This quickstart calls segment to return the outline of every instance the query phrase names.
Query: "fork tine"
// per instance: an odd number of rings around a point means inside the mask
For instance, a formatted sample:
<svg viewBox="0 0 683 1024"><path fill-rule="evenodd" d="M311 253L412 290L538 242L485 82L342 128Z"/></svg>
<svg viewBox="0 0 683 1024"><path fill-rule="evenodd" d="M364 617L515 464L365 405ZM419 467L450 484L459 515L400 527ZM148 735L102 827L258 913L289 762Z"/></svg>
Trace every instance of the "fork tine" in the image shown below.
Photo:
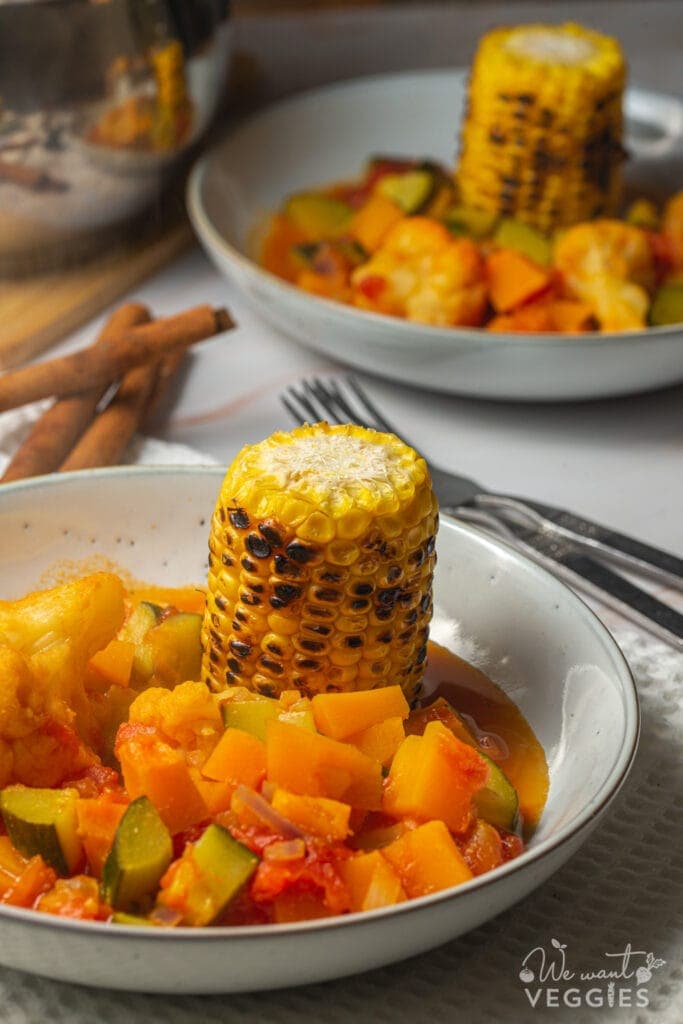
<svg viewBox="0 0 683 1024"><path fill-rule="evenodd" d="M365 393L354 376L350 375L346 377L346 382L369 415L373 417L377 426L381 429L396 434L398 433L396 429L383 415L376 407Z"/></svg>
<svg viewBox="0 0 683 1024"><path fill-rule="evenodd" d="M343 392L337 380L332 380L328 382L328 389L332 394L336 403L350 422L354 423L367 428L376 428L376 423L367 421L369 420L358 413L358 409L352 406Z"/></svg>
<svg viewBox="0 0 683 1024"><path fill-rule="evenodd" d="M318 377L301 380L299 390L291 385L281 396L282 403L296 422L302 423L311 418L315 421L327 418L330 422L339 424L349 422L368 428L397 433L396 429L381 413L366 394L355 377L348 375L342 381L352 393L356 402L352 403L342 389L340 381L334 378L324 381Z"/></svg>
<svg viewBox="0 0 683 1024"><path fill-rule="evenodd" d="M315 422L320 418L317 414L315 407L311 404L307 396L302 392L298 391L291 385L281 396L282 403L296 422L302 424L310 419Z"/></svg>
<svg viewBox="0 0 683 1024"><path fill-rule="evenodd" d="M322 382L319 378L312 378L312 380L304 380L303 386L308 395L313 397L322 407L330 422L340 424L342 420L335 410L331 397Z"/></svg>
<svg viewBox="0 0 683 1024"><path fill-rule="evenodd" d="M280 396L280 401L290 415L294 422L299 425L303 423L305 418L301 416L300 412L295 406L286 393L282 393Z"/></svg>

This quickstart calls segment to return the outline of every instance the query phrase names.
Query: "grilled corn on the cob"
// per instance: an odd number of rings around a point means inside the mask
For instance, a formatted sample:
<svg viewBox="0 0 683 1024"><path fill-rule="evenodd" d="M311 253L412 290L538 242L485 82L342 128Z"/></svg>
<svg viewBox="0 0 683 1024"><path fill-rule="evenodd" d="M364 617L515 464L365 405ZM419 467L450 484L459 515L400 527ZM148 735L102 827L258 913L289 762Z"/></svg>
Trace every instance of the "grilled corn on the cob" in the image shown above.
<svg viewBox="0 0 683 1024"><path fill-rule="evenodd" d="M627 71L622 53L616 40L571 23L558 26L534 25L498 29L488 33L481 42L472 67L466 116L463 125L458 180L464 204L513 217L544 231L614 212L618 199L622 158L622 95Z"/></svg>
<svg viewBox="0 0 683 1024"><path fill-rule="evenodd" d="M226 475L212 520L207 608L203 628L203 678L215 691L238 682L268 696L295 687L307 694L401 684L409 700L418 692L425 664L437 523L437 506L425 461L397 437L350 425L332 426L322 423L275 434L259 444L243 449Z"/></svg>
<svg viewBox="0 0 683 1024"><path fill-rule="evenodd" d="M159 148L173 148L181 139L187 127L190 109L190 102L188 97L184 56L182 46L177 40L171 40L163 45L151 48L150 59L156 83L157 97L153 127L154 141Z"/></svg>

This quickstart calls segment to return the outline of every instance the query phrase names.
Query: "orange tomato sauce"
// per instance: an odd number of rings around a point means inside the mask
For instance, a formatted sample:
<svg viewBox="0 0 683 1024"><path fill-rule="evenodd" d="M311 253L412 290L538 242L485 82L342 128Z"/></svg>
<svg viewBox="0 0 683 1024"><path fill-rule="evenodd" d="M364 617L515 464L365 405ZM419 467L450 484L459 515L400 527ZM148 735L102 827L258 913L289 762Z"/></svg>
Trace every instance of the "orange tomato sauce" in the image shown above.
<svg viewBox="0 0 683 1024"><path fill-rule="evenodd" d="M444 648L430 642L425 685L425 704L437 697L443 697L461 714L473 719L478 729L502 740L501 750L506 754L501 758L494 758L517 790L519 799L519 809L523 819L525 837L531 832L539 820L547 798L549 786L548 768L544 750L529 724L516 704L493 682L482 672Z"/></svg>

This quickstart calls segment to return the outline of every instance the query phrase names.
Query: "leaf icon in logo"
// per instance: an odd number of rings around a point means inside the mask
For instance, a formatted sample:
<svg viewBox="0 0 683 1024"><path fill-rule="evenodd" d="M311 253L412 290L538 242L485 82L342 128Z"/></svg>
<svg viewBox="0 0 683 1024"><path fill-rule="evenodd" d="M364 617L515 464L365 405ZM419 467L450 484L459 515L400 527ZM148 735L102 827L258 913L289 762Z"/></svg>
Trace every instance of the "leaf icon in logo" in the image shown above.
<svg viewBox="0 0 683 1024"><path fill-rule="evenodd" d="M636 981L637 985L642 985L646 984L652 979L652 973L647 967L641 966L637 968L636 975Z"/></svg>
<svg viewBox="0 0 683 1024"><path fill-rule="evenodd" d="M534 980L535 976L533 972L527 967L525 967L520 971L519 976L520 980L525 984L528 984Z"/></svg>
<svg viewBox="0 0 683 1024"><path fill-rule="evenodd" d="M551 938L551 943L554 947L558 949L562 948L562 946L560 942L556 939L555 938Z"/></svg>

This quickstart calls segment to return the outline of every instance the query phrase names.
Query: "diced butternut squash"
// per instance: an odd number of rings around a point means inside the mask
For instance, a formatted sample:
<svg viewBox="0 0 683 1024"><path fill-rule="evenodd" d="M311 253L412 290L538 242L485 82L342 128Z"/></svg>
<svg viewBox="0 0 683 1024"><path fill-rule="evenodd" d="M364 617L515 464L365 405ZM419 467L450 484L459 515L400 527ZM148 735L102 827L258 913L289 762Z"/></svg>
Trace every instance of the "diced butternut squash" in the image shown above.
<svg viewBox="0 0 683 1024"><path fill-rule="evenodd" d="M28 858L24 857L12 844L8 836L4 835L0 835L0 898L2 898L4 886L14 882L24 869L28 862Z"/></svg>
<svg viewBox="0 0 683 1024"><path fill-rule="evenodd" d="M443 822L434 820L408 831L393 843L383 849L381 855L386 858L401 880L407 898L414 898L458 885L472 878L472 873L463 856Z"/></svg>
<svg viewBox="0 0 683 1024"><path fill-rule="evenodd" d="M292 257L292 253L294 246L305 241L307 237L305 232L293 224L289 217L279 214L273 217L271 221L261 249L261 260L266 269L280 277L293 282L300 269Z"/></svg>
<svg viewBox="0 0 683 1024"><path fill-rule="evenodd" d="M389 765L405 736L405 731L402 717L396 716L374 724L360 732L346 738L346 742L355 746L363 753L385 766Z"/></svg>
<svg viewBox="0 0 683 1024"><path fill-rule="evenodd" d="M591 329L595 322L592 308L584 303L575 300L565 299L556 299L548 304L554 331L572 333L580 333Z"/></svg>
<svg viewBox="0 0 683 1024"><path fill-rule="evenodd" d="M347 272L340 270L333 274L325 274L310 270L303 270L298 275L295 282L298 287L305 291L323 298L331 299L342 302L348 301L350 293Z"/></svg>
<svg viewBox="0 0 683 1024"><path fill-rule="evenodd" d="M500 865L504 860L502 843L500 835L494 827L483 819L479 819L463 847L463 856L474 875L479 875Z"/></svg>
<svg viewBox="0 0 683 1024"><path fill-rule="evenodd" d="M389 230L400 220L404 217L404 213L396 203L379 194L374 194L354 215L350 223L348 232L367 252L372 253L378 249Z"/></svg>
<svg viewBox="0 0 683 1024"><path fill-rule="evenodd" d="M497 312L506 313L521 305L548 288L552 280L552 272L536 264L520 253L510 249L499 249L491 253L487 261L487 269L490 299Z"/></svg>
<svg viewBox="0 0 683 1024"><path fill-rule="evenodd" d="M128 641L113 639L105 648L93 655L89 662L89 668L98 677L108 683L124 687L129 685L135 653L135 644Z"/></svg>
<svg viewBox="0 0 683 1024"><path fill-rule="evenodd" d="M104 796L94 798L82 798L77 801L76 808L78 827L78 834L82 843L91 873L97 878L101 878L102 868L112 846L118 826L126 810L127 804L122 802L116 802Z"/></svg>
<svg viewBox="0 0 683 1024"><path fill-rule="evenodd" d="M280 709L278 714L279 720L316 732L316 725L311 700L306 697L302 697L299 691L293 690L287 690L280 693L279 702Z"/></svg>
<svg viewBox="0 0 683 1024"><path fill-rule="evenodd" d="M349 890L352 911L363 911L396 904L405 900L406 896L398 874L388 861L377 851L364 854L360 854L341 863L339 869L343 879Z"/></svg>
<svg viewBox="0 0 683 1024"><path fill-rule="evenodd" d="M463 832L468 828L472 815L472 798L486 783L489 773L488 765L476 750L458 740L442 722L436 721L427 724L423 736L408 736L400 746L391 766L384 795L384 811L396 817L411 817L421 821L439 818L452 832Z"/></svg>
<svg viewBox="0 0 683 1024"><path fill-rule="evenodd" d="M370 882L363 901L361 909L367 911L397 904L406 900L406 894L397 872L383 856L379 853L380 861L373 871Z"/></svg>
<svg viewBox="0 0 683 1024"><path fill-rule="evenodd" d="M229 810L235 786L229 782L223 782L206 779L198 772L191 768L190 772L195 785L205 804L211 817L225 811Z"/></svg>
<svg viewBox="0 0 683 1024"><path fill-rule="evenodd" d="M0 902L15 906L29 908L33 906L37 897L49 889L56 881L56 872L47 865L39 855L28 858L23 856L15 849L7 836L0 836Z"/></svg>
<svg viewBox="0 0 683 1024"><path fill-rule="evenodd" d="M277 787L271 801L273 809L302 830L305 834L319 837L333 842L345 840L350 833L349 821L351 810L350 805L325 797L314 797L292 793Z"/></svg>
<svg viewBox="0 0 683 1024"><path fill-rule="evenodd" d="M410 735L422 735L427 725L433 721L440 721L459 739L465 744L476 747L476 739L463 719L444 697L439 697L429 705L412 711L406 724L406 733Z"/></svg>
<svg viewBox="0 0 683 1024"><path fill-rule="evenodd" d="M188 764L182 754L165 743L147 735L142 734L125 740L117 745L117 755L119 759L126 789L131 800L143 795L148 797L173 835L210 817L208 809L192 779Z"/></svg>
<svg viewBox="0 0 683 1024"><path fill-rule="evenodd" d="M237 785L242 784L252 788L258 788L265 777L266 771L266 749L264 743L249 733L236 728L227 728L202 769L202 774L208 779Z"/></svg>
<svg viewBox="0 0 683 1024"><path fill-rule="evenodd" d="M331 693L317 694L312 701L313 712L317 729L325 735L337 740L343 740L391 717L408 718L409 706L400 686L387 686L369 690L364 690L342 693Z"/></svg>
<svg viewBox="0 0 683 1024"><path fill-rule="evenodd" d="M370 810L380 809L382 801L382 766L350 746L290 724L274 721L267 724L267 776L270 781L294 793L326 797L347 803L354 807Z"/></svg>
<svg viewBox="0 0 683 1024"><path fill-rule="evenodd" d="M593 329L596 323L591 307L576 300L549 298L544 293L538 300L532 301L508 313L495 316L487 325L488 330L495 332L551 333L555 332L580 333Z"/></svg>

